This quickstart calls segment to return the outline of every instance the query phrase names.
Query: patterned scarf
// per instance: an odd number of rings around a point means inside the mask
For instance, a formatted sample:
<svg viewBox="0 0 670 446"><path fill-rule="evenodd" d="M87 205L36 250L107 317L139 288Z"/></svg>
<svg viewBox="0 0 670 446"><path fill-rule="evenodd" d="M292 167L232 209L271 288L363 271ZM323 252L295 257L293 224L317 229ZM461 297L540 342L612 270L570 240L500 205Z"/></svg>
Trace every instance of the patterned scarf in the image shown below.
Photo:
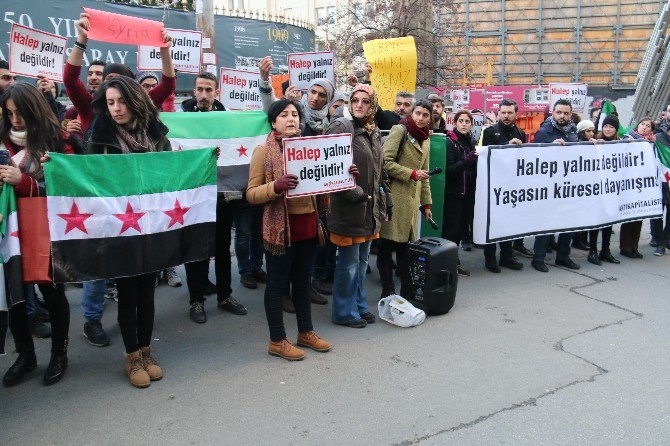
<svg viewBox="0 0 670 446"><path fill-rule="evenodd" d="M288 214L286 193L283 193L280 197L267 203L264 209L262 230L263 234L263 244L266 250L273 255L284 255L291 243L290 236L290 226ZM284 175L282 148L282 135L273 130L268 135L265 147L264 174L266 183L272 182ZM323 194L316 197L312 196L313 203L319 214L324 215L328 212L330 203L328 194ZM325 234L319 219L317 219L317 232L319 244L323 245L325 241Z"/></svg>
<svg viewBox="0 0 670 446"><path fill-rule="evenodd" d="M154 143L148 135L146 129L133 126L133 130L131 134L124 126L116 124L116 127L120 148L123 154L134 153L156 152L156 147Z"/></svg>
<svg viewBox="0 0 670 446"><path fill-rule="evenodd" d="M10 140L19 149L12 159L21 172L28 175L37 181L42 181L44 177L44 173L41 164L39 160L40 156L35 156L27 147L27 131L17 131L11 128L8 136Z"/></svg>
<svg viewBox="0 0 670 446"><path fill-rule="evenodd" d="M377 127L374 119L378 106L377 94L371 86L367 84L358 84L353 90L350 95L350 99L348 105L351 116L354 116L354 120L358 121L370 136ZM371 102L370 107L365 117L361 119L355 117L352 109L351 100L357 91L362 91L368 94Z"/></svg>

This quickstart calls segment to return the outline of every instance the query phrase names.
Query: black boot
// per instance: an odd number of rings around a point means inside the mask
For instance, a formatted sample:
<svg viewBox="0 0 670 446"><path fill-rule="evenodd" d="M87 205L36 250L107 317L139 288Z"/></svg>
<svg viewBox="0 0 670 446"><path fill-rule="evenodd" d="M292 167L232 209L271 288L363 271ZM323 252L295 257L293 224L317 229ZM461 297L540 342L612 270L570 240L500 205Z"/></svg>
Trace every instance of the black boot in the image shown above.
<svg viewBox="0 0 670 446"><path fill-rule="evenodd" d="M588 262L598 266L602 265L602 263L600 259L597 251L593 250L591 250L588 255L587 260Z"/></svg>
<svg viewBox="0 0 670 446"><path fill-rule="evenodd" d="M29 353L19 353L18 357L14 363L5 374L3 378L3 385L7 387L13 386L19 383L25 375L34 370L37 365L34 351Z"/></svg>
<svg viewBox="0 0 670 446"><path fill-rule="evenodd" d="M62 379L68 364L67 353L67 339L62 349L56 352L52 352L51 355L50 361L45 372L43 381L45 385L51 385L56 383Z"/></svg>

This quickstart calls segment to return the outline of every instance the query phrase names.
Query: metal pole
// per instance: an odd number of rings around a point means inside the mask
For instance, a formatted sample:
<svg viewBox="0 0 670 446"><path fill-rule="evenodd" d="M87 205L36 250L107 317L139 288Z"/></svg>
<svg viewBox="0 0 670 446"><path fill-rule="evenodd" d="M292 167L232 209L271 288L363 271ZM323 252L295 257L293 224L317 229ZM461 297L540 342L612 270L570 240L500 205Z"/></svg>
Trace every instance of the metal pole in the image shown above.
<svg viewBox="0 0 670 446"><path fill-rule="evenodd" d="M204 53L211 53L216 54L214 17L213 0L195 0L197 6L201 1L202 5L202 9L201 13L196 6L196 29L202 32L204 38L210 38L210 49L203 49L203 61L204 59ZM207 64L204 64L201 60L201 72L207 71Z"/></svg>

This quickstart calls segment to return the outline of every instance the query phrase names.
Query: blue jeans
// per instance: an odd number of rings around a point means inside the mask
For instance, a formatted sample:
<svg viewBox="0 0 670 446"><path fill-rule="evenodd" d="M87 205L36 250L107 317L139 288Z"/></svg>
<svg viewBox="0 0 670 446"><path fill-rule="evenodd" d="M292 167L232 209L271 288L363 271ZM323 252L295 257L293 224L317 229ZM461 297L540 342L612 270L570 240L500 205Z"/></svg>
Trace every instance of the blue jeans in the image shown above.
<svg viewBox="0 0 670 446"><path fill-rule="evenodd" d="M25 298L26 304L26 311L29 319L33 319L37 316L36 299L35 290L34 285L25 285L24 290L26 294Z"/></svg>
<svg viewBox="0 0 670 446"><path fill-rule="evenodd" d="M238 266L239 274L242 275L258 273L262 269L263 261L262 229L262 220L263 212L262 208L255 208L249 208L239 209L234 212L235 236L235 250L238 262Z"/></svg>
<svg viewBox="0 0 670 446"><path fill-rule="evenodd" d="M369 311L366 298L365 284L370 246L371 241L358 244L354 243L350 246L338 247L333 287L332 321L336 323L345 323L360 319L360 315Z"/></svg>
<svg viewBox="0 0 670 446"><path fill-rule="evenodd" d="M83 312L83 315L87 322L100 322L104 312L104 305L106 286L106 280L95 280L93 281L83 282L83 294L80 306Z"/></svg>
<svg viewBox="0 0 670 446"><path fill-rule="evenodd" d="M558 248L556 258L557 262L569 259L570 249L570 245L573 234L571 233L563 233L558 236L557 244ZM535 237L534 250L533 261L544 262L551 237L551 235L544 235Z"/></svg>

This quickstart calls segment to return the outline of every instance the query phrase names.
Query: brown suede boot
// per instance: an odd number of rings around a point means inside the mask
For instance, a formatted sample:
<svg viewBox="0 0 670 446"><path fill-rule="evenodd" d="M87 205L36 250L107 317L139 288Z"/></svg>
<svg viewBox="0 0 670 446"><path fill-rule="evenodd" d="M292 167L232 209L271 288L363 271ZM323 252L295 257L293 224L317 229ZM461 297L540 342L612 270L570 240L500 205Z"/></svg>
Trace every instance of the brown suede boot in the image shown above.
<svg viewBox="0 0 670 446"><path fill-rule="evenodd" d="M313 331L310 331L305 333L299 333L297 340L297 345L310 348L318 352L327 352L332 348L332 344L322 339Z"/></svg>
<svg viewBox="0 0 670 446"><path fill-rule="evenodd" d="M143 347L140 349L142 353L142 361L144 370L147 372L151 381L156 381L162 379L163 375L162 369L159 365L151 355L151 346L147 347Z"/></svg>
<svg viewBox="0 0 670 446"><path fill-rule="evenodd" d="M303 350L296 347L287 339L277 342L270 342L268 352L271 355L280 357L290 361L296 361L304 359L305 353Z"/></svg>
<svg viewBox="0 0 670 446"><path fill-rule="evenodd" d="M143 366L142 353L141 349L126 355L126 359L125 372L131 384L136 387L141 388L147 388L150 384L150 378Z"/></svg>

